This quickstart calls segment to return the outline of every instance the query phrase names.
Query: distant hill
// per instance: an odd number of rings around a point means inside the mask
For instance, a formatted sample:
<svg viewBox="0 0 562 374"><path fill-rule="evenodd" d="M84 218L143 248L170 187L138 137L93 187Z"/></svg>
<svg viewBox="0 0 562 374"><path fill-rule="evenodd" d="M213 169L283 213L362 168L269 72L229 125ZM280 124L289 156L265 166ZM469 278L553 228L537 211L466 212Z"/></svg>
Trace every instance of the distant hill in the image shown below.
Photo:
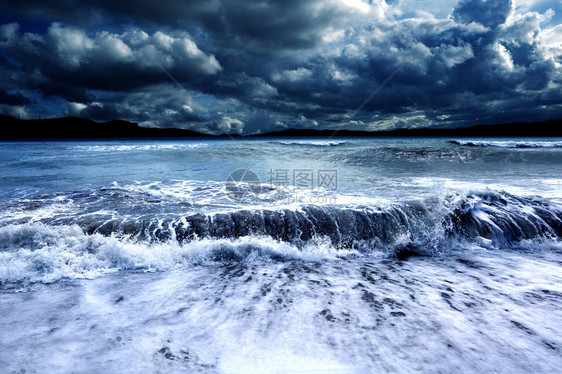
<svg viewBox="0 0 562 374"><path fill-rule="evenodd" d="M28 120L23 120L8 116L0 115L0 129L1 127L0 139L61 139L82 138L86 139L115 138L147 138L170 137L209 137L214 136L193 131L181 129L144 128L135 123L125 121L117 120L101 123L86 119L73 117L69 117L52 119Z"/></svg>
<svg viewBox="0 0 562 374"><path fill-rule="evenodd" d="M470 127L452 128L430 128L408 129L399 129L387 131L363 131L341 130L337 131L331 130L297 129L289 129L281 131L255 135L250 135L253 137L330 137L334 134L338 137L562 137L562 120L552 120L548 121L531 123L515 123L491 125L478 125Z"/></svg>
<svg viewBox="0 0 562 374"><path fill-rule="evenodd" d="M73 117L35 120L23 120L8 116L0 115L0 139L70 139L74 138L91 139L116 138L168 138L191 137L211 137L220 138L241 136L225 134L219 136L211 135L183 129L145 128L131 122L117 120L101 123L86 119ZM248 136L252 137L330 137L334 136L341 137L562 137L562 120L552 120L544 122L528 123L515 123L492 125L479 125L468 127L446 129L440 128L401 129L387 131L373 131L331 130L293 129Z"/></svg>

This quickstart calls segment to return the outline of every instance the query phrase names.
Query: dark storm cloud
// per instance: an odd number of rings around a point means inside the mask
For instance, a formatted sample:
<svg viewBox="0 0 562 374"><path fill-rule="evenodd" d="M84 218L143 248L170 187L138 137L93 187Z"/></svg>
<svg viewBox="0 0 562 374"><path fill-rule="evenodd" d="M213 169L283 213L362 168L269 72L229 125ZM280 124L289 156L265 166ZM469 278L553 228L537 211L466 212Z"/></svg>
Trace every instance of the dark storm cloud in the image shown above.
<svg viewBox="0 0 562 374"><path fill-rule="evenodd" d="M453 16L458 22L465 23L477 22L485 26L485 27L494 28L504 23L511 10L511 0L460 0L454 9Z"/></svg>
<svg viewBox="0 0 562 374"><path fill-rule="evenodd" d="M235 0L174 0L168 1L142 0L131 3L107 0L93 2L89 1L19 0L9 0L5 2L7 10L13 14L30 13L38 17L61 19L94 27L100 24L108 24L114 27L118 23L162 26L214 34L210 41L224 46L226 42L230 46L235 45L240 48L270 53L271 49L306 48L321 42L325 30L343 25L361 13L359 9L347 6L339 1L328 0L324 1L280 0L259 1ZM380 2L375 1L374 8Z"/></svg>
<svg viewBox="0 0 562 374"><path fill-rule="evenodd" d="M46 1L5 1L5 14L52 21L44 32L28 33L13 22L0 26L0 75L8 92L48 99L61 98L67 101L66 114L101 120L119 118L140 122L148 126L177 126L212 132L254 132L286 127L326 127L381 128L397 126L456 125L465 123L539 119L562 116L561 98L562 28L557 25L544 29L559 9L538 13L527 10L517 13L509 0L461 0L454 7L436 12L437 5L428 9L439 15L409 9L410 0L397 1L390 5L381 0L367 3L359 0L292 1L140 1L131 6L116 1L74 2ZM354 116L355 110L393 73L393 79ZM14 102L12 106L21 112L28 103Z"/></svg>
<svg viewBox="0 0 562 374"><path fill-rule="evenodd" d="M80 29L53 23L44 35L30 34L14 35L2 44L20 65L22 71L29 73L39 72L40 76L35 81L43 83L47 80L90 89L125 90L136 88L164 80L162 69L168 69L178 80L190 80L204 75L216 73L222 69L214 56L203 53L186 33L178 32L167 34L159 31L150 34L138 29L131 29L126 32L118 34L101 31L89 35Z"/></svg>
<svg viewBox="0 0 562 374"><path fill-rule="evenodd" d="M31 100L30 100L20 93L15 93L11 94L5 91L4 89L0 88L0 104L17 105L22 105L31 104Z"/></svg>

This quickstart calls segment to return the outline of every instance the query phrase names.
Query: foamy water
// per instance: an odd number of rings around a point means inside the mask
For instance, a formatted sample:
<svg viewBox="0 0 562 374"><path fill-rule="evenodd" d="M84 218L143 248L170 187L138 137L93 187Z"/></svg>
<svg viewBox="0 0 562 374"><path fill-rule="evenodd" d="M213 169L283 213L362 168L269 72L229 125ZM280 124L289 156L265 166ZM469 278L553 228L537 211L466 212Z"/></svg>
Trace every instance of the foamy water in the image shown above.
<svg viewBox="0 0 562 374"><path fill-rule="evenodd" d="M114 273L91 280L80 280L47 286L36 285L22 292L4 292L2 296L0 328L3 334L0 362L5 371L78 372L122 371L134 372L289 373L312 372L362 373L375 372L496 372L500 373L557 372L560 364L561 289L560 256L554 253L488 252L478 250L447 258L419 258L403 261L353 259L345 262L331 261L308 263L297 260L279 263L237 263L151 273L135 272Z"/></svg>
<svg viewBox="0 0 562 374"><path fill-rule="evenodd" d="M531 141L505 140L501 141L485 140L455 140L451 143L456 144L463 146L486 147L513 148L557 148L562 147L562 142L558 141Z"/></svg>

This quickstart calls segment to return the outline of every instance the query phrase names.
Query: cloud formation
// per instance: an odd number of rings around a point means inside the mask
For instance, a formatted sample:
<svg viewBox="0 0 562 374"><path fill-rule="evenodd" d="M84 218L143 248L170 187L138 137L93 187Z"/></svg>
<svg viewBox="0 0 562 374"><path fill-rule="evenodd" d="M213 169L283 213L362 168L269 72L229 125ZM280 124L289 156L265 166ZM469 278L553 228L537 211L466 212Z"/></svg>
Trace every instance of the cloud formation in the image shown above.
<svg viewBox="0 0 562 374"><path fill-rule="evenodd" d="M144 0L129 8L115 1L77 2L75 6L88 11L76 12L64 2L8 1L0 7L14 20L0 26L0 74L3 86L0 92L0 109L3 113L74 115L100 120L119 118L138 122L146 126L180 127L209 132L264 132L289 127L376 129L399 127L442 126L562 118L561 70L562 58L562 28L551 22L562 7L537 11L531 6L522 7L507 0L482 0L438 1L422 9L412 9L423 4L414 0L383 1L337 0L247 2L242 0L182 1L161 2ZM41 20L47 25L41 30L25 30L21 19ZM375 91L379 92L356 113L357 108Z"/></svg>

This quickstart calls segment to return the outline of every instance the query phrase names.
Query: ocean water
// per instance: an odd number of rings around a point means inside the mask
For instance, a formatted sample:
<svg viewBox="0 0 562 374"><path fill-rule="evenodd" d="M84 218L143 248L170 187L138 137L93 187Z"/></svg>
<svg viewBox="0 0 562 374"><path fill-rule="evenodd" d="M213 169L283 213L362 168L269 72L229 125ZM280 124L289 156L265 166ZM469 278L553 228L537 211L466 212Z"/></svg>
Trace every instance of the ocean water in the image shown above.
<svg viewBox="0 0 562 374"><path fill-rule="evenodd" d="M280 139L222 139L14 142L0 142L0 366L4 372L99 372L103 371L248 373L495 372L503 373L556 372L562 363L562 142L558 139Z"/></svg>

